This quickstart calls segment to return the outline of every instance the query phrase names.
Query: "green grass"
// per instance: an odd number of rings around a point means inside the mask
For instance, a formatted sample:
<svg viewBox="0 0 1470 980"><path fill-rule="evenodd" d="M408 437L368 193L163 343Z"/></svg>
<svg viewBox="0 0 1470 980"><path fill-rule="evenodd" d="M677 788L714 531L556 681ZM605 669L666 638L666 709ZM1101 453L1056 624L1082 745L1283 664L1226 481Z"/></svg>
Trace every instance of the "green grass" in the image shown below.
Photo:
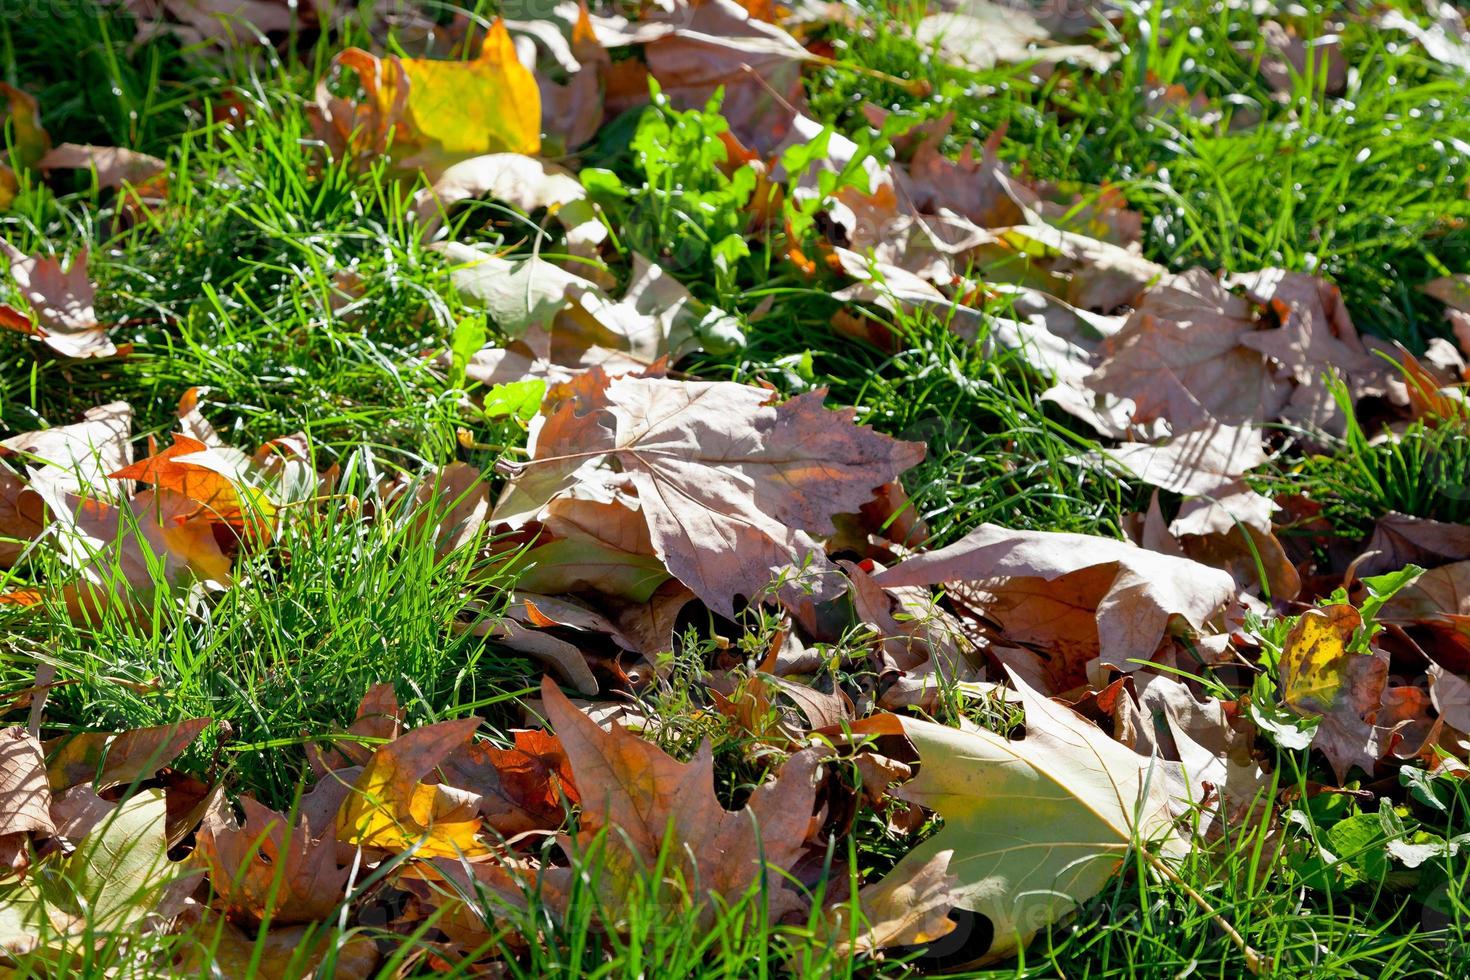
<svg viewBox="0 0 1470 980"><path fill-rule="evenodd" d="M321 464L343 467L335 496L269 551L242 560L238 587L182 607L160 595L141 621L117 615L83 628L53 607L0 611L0 691L26 688L44 663L66 682L49 696L47 732L135 727L206 715L222 722L178 764L287 810L306 781L306 738L342 728L370 683L393 682L411 724L480 713L501 733L521 722L516 700L532 689L540 670L468 632L467 592L499 600L511 579L459 553L443 557L383 490L384 479L461 458L490 470L497 453L476 446L519 445L520 426L467 411L434 358L470 310L450 292L444 266L402 219L414 187L375 168L334 164L320 170L302 107L335 48L372 41L359 26L284 60L262 51L219 58L163 38L133 47L128 17L87 5L63 21L0 17L2 76L37 96L55 141L117 143L161 155L194 177L174 181L166 210L130 224L114 197L76 182L60 196L32 187L0 221L0 233L22 250L90 251L106 318L126 323L138 346L124 361L61 363L18 334L0 334L0 428L7 433L72 422L84 408L123 398L135 407L139 435L168 432L182 391L202 385L209 415L229 443L248 449L285 432L305 431ZM891 25L918 13L873 11L862 28L820 27L841 58L933 86L927 99L840 67L809 74L813 111L842 130L859 128L863 99L926 118L956 112L955 140L1009 126L1001 156L1045 180L1116 186L1145 217L1144 253L1166 265L1245 270L1269 264L1323 273L1341 284L1360 328L1415 344L1445 333L1437 307L1414 289L1433 275L1470 271L1470 86L1400 38L1354 25L1343 36L1354 78L1341 96L1323 97L1306 78L1278 104L1253 68L1260 37L1245 11L1182 3L1118 25L1130 49L1107 77L1033 80L1023 67L976 74L945 67ZM769 382L787 393L823 386L867 423L929 447L906 486L941 544L981 522L1115 535L1148 493L1067 462L1096 445L1084 429L1036 400L1048 383L1014 354L961 341L936 314L887 316L903 350L893 354L834 330L828 292L762 249L718 271L713 248L731 229L729 184L638 152L636 120L627 119L582 154L581 166L610 168L634 193L616 229L633 244L692 235L702 248L674 271L696 295L741 317L749 343L681 366L703 376ZM1181 875L1290 977L1461 976L1470 957L1465 860L1374 883L1346 854L1333 870L1312 863L1317 845L1354 814L1301 804L1273 830L1194 853ZM916 965L840 963L812 925L761 922L753 895L721 912L711 930L651 885L625 903L626 932L603 932L590 899L565 921L506 908L486 950L507 949L513 976L906 976ZM1179 887L1131 866L1072 920L1044 933L1019 962L966 977L1237 977L1237 950ZM1422 429L1395 447L1354 444L1344 454L1289 463L1280 479L1329 499L1342 532L1361 535L1384 509L1464 521L1465 499L1445 495L1470 463L1462 431ZM114 943L62 973L191 973L187 947L209 936L155 937L145 952ZM836 889L850 856L862 885L907 848L910 840L868 817L838 850ZM681 720L666 748L687 751L702 733L701 652L691 644L688 688L652 692L650 705ZM1205 95L1220 121L1142 108L1148 75ZM427 927L406 938L366 920L345 928L366 931L413 976L429 974ZM1443 812L1398 794L1406 814L1445 835L1466 831L1464 790L1447 786ZM718 747L725 789L759 771L737 739ZM59 580L65 572L39 554L8 577L7 588ZM940 975L981 937L964 923L947 958L942 945L922 967ZM1284 752L1275 770L1300 789L1322 773ZM57 964L20 959L18 975L56 975ZM683 139L702 146L709 120L691 118ZM694 199L723 201L706 220L686 206Z"/></svg>

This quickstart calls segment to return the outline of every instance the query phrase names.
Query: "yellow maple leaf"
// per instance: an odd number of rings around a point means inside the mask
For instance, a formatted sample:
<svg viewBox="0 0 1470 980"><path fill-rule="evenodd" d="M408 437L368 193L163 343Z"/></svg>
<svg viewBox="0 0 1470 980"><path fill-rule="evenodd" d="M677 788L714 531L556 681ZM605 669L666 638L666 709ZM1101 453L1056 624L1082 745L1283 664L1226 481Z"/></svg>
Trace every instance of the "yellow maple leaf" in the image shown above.
<svg viewBox="0 0 1470 980"><path fill-rule="evenodd" d="M333 64L355 71L366 95L361 104L330 95L324 84L318 91L317 113L325 138L334 149L392 153L399 167L435 175L456 161L493 152L539 153L542 114L539 89L533 74L518 61L513 41L501 20L494 22L476 59L467 62L376 56L355 47L339 53Z"/></svg>
<svg viewBox="0 0 1470 980"><path fill-rule="evenodd" d="M492 853L489 847L477 837L481 824L478 814L480 796L440 784L426 784L421 781L450 752L467 742L480 721L476 717L423 726L377 748L338 811L336 825L339 839L350 844L398 853L414 848L416 857L472 857Z"/></svg>

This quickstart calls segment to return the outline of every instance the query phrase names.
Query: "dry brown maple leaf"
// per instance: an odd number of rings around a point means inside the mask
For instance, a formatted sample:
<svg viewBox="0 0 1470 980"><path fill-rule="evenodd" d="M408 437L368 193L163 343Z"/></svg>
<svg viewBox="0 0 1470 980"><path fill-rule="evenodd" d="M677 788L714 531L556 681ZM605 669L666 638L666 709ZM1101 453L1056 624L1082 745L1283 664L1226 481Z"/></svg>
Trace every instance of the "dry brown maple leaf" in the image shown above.
<svg viewBox="0 0 1470 980"><path fill-rule="evenodd" d="M1252 300L1270 308L1282 324L1276 329L1254 332L1241 338L1241 343L1263 353L1287 370L1297 384L1280 417L1314 431L1341 432L1347 419L1321 377L1331 372L1345 376L1352 398L1386 394L1398 372L1392 364L1373 355L1358 334L1337 287L1315 276L1270 269L1230 277L1225 284L1242 287Z"/></svg>
<svg viewBox="0 0 1470 980"><path fill-rule="evenodd" d="M1370 539L1355 567L1360 576L1371 576L1399 569L1411 564L1429 567L1470 559L1470 526L1435 521L1390 511L1378 520Z"/></svg>
<svg viewBox="0 0 1470 980"><path fill-rule="evenodd" d="M1135 425L1163 419L1176 433L1213 424L1239 425L1273 419L1285 404L1291 387L1277 379L1262 353L1242 344L1257 329L1249 302L1228 293L1210 273L1199 269L1171 277L1150 289L1121 331L1107 341L1095 373L1083 383L1088 390L1133 400Z"/></svg>
<svg viewBox="0 0 1470 980"><path fill-rule="evenodd" d="M232 562L219 545L214 532L214 524L200 516L200 504L170 490L144 491L124 500L108 502L46 487L38 487L53 521L56 549L62 561L77 573L77 581L62 590L72 616L82 622L96 618L104 608L115 607L137 610L147 606L157 590L199 581L230 585Z"/></svg>
<svg viewBox="0 0 1470 980"><path fill-rule="evenodd" d="M31 834L50 835L57 831L50 812L52 798L46 771L42 747L38 740L23 728L14 727L0 730L0 877L24 871L29 863L27 844Z"/></svg>
<svg viewBox="0 0 1470 980"><path fill-rule="evenodd" d="M495 519L520 523L544 513L547 503L581 483L630 486L635 492L656 553L668 570L716 611L731 616L736 595L754 601L783 569L795 568L821 596L841 591L813 535L834 534L833 515L857 512L877 490L923 458L923 445L898 441L853 423L854 410L824 410L824 389L776 404L770 391L729 382L687 382L658 378L608 378L591 371L568 386L548 393L547 406L533 425L530 461L514 468L513 480L495 511Z"/></svg>
<svg viewBox="0 0 1470 980"><path fill-rule="evenodd" d="M1433 619L1445 614L1456 616L1470 615L1470 561L1458 561L1427 570L1394 594L1380 609L1379 619L1385 622L1411 623Z"/></svg>
<svg viewBox="0 0 1470 980"><path fill-rule="evenodd" d="M89 732L59 737L46 743L48 776L51 788L57 792L79 785L90 785L99 791L115 786L126 786L148 777L171 762L213 721L208 718L196 718L174 724L147 727L118 733L104 732Z"/></svg>
<svg viewBox="0 0 1470 980"><path fill-rule="evenodd" d="M1245 520L1239 525L1232 524L1223 530L1191 531L1190 520L1169 522L1163 517L1159 502L1159 493L1155 490L1147 512L1134 516L1134 526L1129 535L1144 548L1185 558L1230 572L1242 592L1260 592L1275 600L1290 601L1300 593L1301 578L1274 532L1274 527L1268 519L1262 529Z"/></svg>
<svg viewBox="0 0 1470 980"><path fill-rule="evenodd" d="M750 16L746 9L732 0L675 0L645 8L643 19L630 25L618 18L592 18L597 39L607 47L641 45L649 73L657 79L666 97L679 108L702 108L719 87L725 89L721 112L745 146L768 152L786 138L794 115L806 106L800 70L813 57L785 30ZM646 85L640 95L647 99Z"/></svg>
<svg viewBox="0 0 1470 980"><path fill-rule="evenodd" d="M0 306L0 326L35 335L60 356L79 359L109 357L129 352L131 345L116 347L108 337L108 327L99 323L94 307L96 290L87 274L87 254L85 249L74 256L68 269L64 270L57 258L26 255L0 239L0 249L10 261L9 274L30 305L31 316L9 306Z"/></svg>
<svg viewBox="0 0 1470 980"><path fill-rule="evenodd" d="M505 750L482 742L473 742L455 751L440 766L444 782L473 790L481 796L480 813L488 825L501 835L510 836L531 830L557 828L565 821L565 802L574 804L580 801L567 756L559 737L542 731L519 730L512 733L514 747Z"/></svg>
<svg viewBox="0 0 1470 980"><path fill-rule="evenodd" d="M1267 461L1260 430L1252 426L1234 426L1215 423L1191 431L1178 431L1173 438L1160 444L1126 442L1088 454L1084 459L1094 462L1111 462L1144 482L1183 495L1188 499L1170 528L1173 533L1197 535L1230 532L1238 522L1268 534L1271 529L1271 516L1276 507L1270 499L1252 490L1243 479L1244 475Z"/></svg>
<svg viewBox="0 0 1470 980"><path fill-rule="evenodd" d="M1284 102L1291 101L1298 77L1312 77L1326 95L1341 95L1347 81L1348 65L1342 51L1341 39L1334 34L1305 39L1296 28L1273 20L1267 20L1260 23L1261 34L1266 50L1260 61L1259 70L1278 99Z"/></svg>
<svg viewBox="0 0 1470 980"><path fill-rule="evenodd" d="M38 166L43 170L58 169L79 169L95 171L98 188L117 189L127 184L152 193L162 188L156 180L167 172L167 163L150 155L121 147L64 143L49 151L39 162Z"/></svg>
<svg viewBox="0 0 1470 980"><path fill-rule="evenodd" d="M258 922L264 919L280 924L323 921L338 910L345 897L351 869L338 869L336 858L337 840L329 834L321 838L322 828L312 829L303 818L292 827L285 816L246 796L239 800L246 819L242 828L226 800L216 796L198 829L195 857L208 869L212 888L230 914Z"/></svg>
<svg viewBox="0 0 1470 980"><path fill-rule="evenodd" d="M616 900L637 875L654 868L667 837L673 845L671 864L683 874L683 884L700 897L712 895L729 904L763 880L772 919L801 906L802 898L784 887L777 870L793 866L803 849L815 803L815 775L820 761L816 750L801 751L787 761L776 781L756 788L745 808L735 813L724 808L713 793L713 754L706 741L691 762L683 764L615 723L608 732L577 709L548 678L541 687L545 711L560 738L583 801L581 844L589 844L601 828L607 828L601 885ZM708 921L717 913L713 905L703 904L700 915Z"/></svg>
<svg viewBox="0 0 1470 980"><path fill-rule="evenodd" d="M1104 664L1127 673L1152 658L1175 617L1200 632L1232 607L1236 586L1229 573L1180 558L1163 555L1121 541L1079 534L1014 530L986 523L951 546L910 558L874 577L884 587L945 585L973 591L980 614L998 625L1003 635L1023 634L1028 642L1042 646L1071 645L1079 654L1096 653ZM1074 677L1080 664L1074 662L1063 672Z"/></svg>
<svg viewBox="0 0 1470 980"><path fill-rule="evenodd" d="M430 534L435 542L435 554L440 559L479 540L489 509L489 491L484 475L478 468L457 461L423 476L414 489L414 519L421 532Z"/></svg>

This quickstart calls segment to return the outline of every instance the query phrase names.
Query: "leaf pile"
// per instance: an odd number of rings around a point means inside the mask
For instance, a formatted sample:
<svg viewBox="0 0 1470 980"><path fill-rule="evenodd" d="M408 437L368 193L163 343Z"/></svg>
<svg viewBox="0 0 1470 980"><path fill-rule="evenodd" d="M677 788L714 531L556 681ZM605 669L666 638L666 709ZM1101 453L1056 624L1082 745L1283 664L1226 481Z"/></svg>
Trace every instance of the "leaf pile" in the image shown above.
<svg viewBox="0 0 1470 980"><path fill-rule="evenodd" d="M554 924L572 917L583 861L594 863L598 928L623 931L632 898L654 878L705 923L752 895L771 922L817 924L847 956L935 942L954 928L952 908L979 913L994 931L972 962L1003 960L1096 895L1127 861L1168 879L1183 854L1246 826L1291 850L1287 795L1271 791L1283 757L1314 768L1316 791L1383 799L1382 865L1411 870L1462 843L1404 826L1383 782L1463 778L1470 755L1470 529L1415 516L1383 514L1367 540L1344 539L1318 500L1275 491L1269 475L1334 449L1465 429L1463 353L1441 340L1421 357L1358 331L1336 284L1302 271L1169 269L1144 257L1142 220L1116 188L1060 188L1001 162L1004 132L952 152L951 118L916 123L868 105L865 132L841 134L811 118L802 73L830 64L808 27L820 14L724 0L660 0L631 18L564 4L548 19L446 27L454 58L341 50L305 112L325 174L382 167L453 301L474 310L425 360L446 373L467 425L492 421L525 438L484 468L465 458L374 486L368 520L417 522L468 583L452 630L482 638L491 657L527 659L525 728L489 731L474 715L407 727L391 684L369 689L347 732L308 732L310 777L288 813L231 790L206 754L229 738L207 720L125 732L42 733L47 677L16 697L32 717L0 735L0 945L9 955L74 956L103 934L184 934L168 968L371 976L382 952L363 927L333 947L321 925L373 922L420 936L424 963L486 972L542 937L517 933L513 911L539 905ZM59 609L83 627L121 616L145 627L162 605L208 610L221 591L289 564L288 528L356 508L299 433L247 451L228 446L187 391L168 446L136 446L125 402L0 442L0 605ZM933 548L910 491L927 447L886 434L875 412L827 404L828 391L694 373L765 328L740 279L755 258L821 300L831 330L899 358L910 349L904 317L939 316L958 344L1018 351L1065 431L1093 431L1100 446L1062 464L1155 490L1120 538L979 524ZM0 323L35 339L36 355L80 362L132 356L136 323L102 318L86 256L26 255L6 243L12 296ZM0 209L31 179L75 167L132 201L139 229L168 221L170 187L198 176L124 148L49 143L35 100L5 85L12 138L0 178ZM1057 41L1076 29L983 4L923 19L918 39L975 70L1019 60L1061 77L1111 71L1119 52ZM157 2L151 28L203 45L233 45L228 22L330 30L313 5L241 4L205 17L199 4ZM638 120L629 150L683 195L678 206L576 156L626 119ZM840 855L860 813L878 816L907 852L853 895ZM1306 66L1304 39L1278 24L1260 74L1279 89ZM1299 861L1330 888L1372 875L1324 850ZM1426 281L1466 344L1464 282ZM688 700L698 738L649 708L671 691ZM1026 729L1014 739L973 723L998 702ZM473 219L489 210L518 230L496 242ZM1449 61L1464 52L1409 25L1401 28ZM1251 970L1267 962L1227 926ZM168 767L187 750L205 780ZM1329 59L1326 89L1347 83ZM625 230L667 220L644 240Z"/></svg>

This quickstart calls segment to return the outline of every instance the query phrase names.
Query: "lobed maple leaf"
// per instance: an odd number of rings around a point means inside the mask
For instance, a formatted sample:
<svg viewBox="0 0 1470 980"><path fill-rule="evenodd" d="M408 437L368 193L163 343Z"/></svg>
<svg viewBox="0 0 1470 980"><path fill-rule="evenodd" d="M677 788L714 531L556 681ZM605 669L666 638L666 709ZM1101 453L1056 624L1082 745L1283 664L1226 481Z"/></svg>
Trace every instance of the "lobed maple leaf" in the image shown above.
<svg viewBox="0 0 1470 980"><path fill-rule="evenodd" d="M784 888L777 870L791 867L802 851L815 804L815 777L820 758L816 750L801 751L788 760L774 783L758 786L741 812L727 811L713 794L713 752L706 741L690 763L680 763L655 746L615 724L608 731L576 709L549 678L542 683L543 704L572 768L582 803L582 829L578 839L585 847L606 827L600 887L616 908L634 877L655 867L667 840L673 843L672 865L682 877L682 885L700 897L713 896L727 904L740 898L761 881L772 919L802 904L798 894ZM702 922L716 915L716 905L707 902L700 907Z"/></svg>
<svg viewBox="0 0 1470 980"><path fill-rule="evenodd" d="M953 728L907 717L879 716L859 725L855 731L902 733L919 752L918 776L895 791L899 797L935 811L944 818L944 828L908 853L879 884L883 901L879 917L890 918L906 902L922 908L932 903L939 867L954 880L940 889L955 905L983 914L993 927L993 941L976 963L990 963L1014 954L1041 930L1099 892L1135 847L1160 847L1166 855L1180 855L1183 843L1174 829L1164 778L1151 761L1122 746L1077 713L1046 698L1012 674L1026 714L1026 738L1014 741L975 727ZM949 859L942 867L933 863L947 851ZM898 891L912 882L910 893Z"/></svg>
<svg viewBox="0 0 1470 980"><path fill-rule="evenodd" d="M822 407L825 391L810 392L776 405L769 391L729 382L680 382L659 378L609 378L596 370L550 392L542 415L533 423L529 462L512 468L512 481L495 509L494 519L517 524L544 514L549 504L582 483L633 488L655 552L668 570L718 613L733 615L735 597L757 600L783 569L792 568L822 596L841 593L814 535L834 534L833 516L858 511L878 489L923 458L923 445L899 441L853 424L853 409L831 412Z"/></svg>
<svg viewBox="0 0 1470 980"><path fill-rule="evenodd" d="M422 170L435 177L457 161L492 152L537 153L540 148L541 106L536 80L520 63L504 21L497 18L484 38L478 57L468 61L444 61L393 56L380 58L355 47L337 54L333 64L354 72L366 92L366 101L358 104L332 94L325 78L318 87L314 118L322 137L335 152L362 151L383 154L391 146L396 167L409 171Z"/></svg>
<svg viewBox="0 0 1470 980"><path fill-rule="evenodd" d="M292 825L285 816L248 797L239 800L246 820L240 826L227 802L217 797L205 815L197 833L195 857L208 871L211 885L229 913L258 922L267 919L275 923L286 924L323 921L332 915L345 900L351 871L337 868L335 837L320 835L331 828L312 828L304 817Z"/></svg>
<svg viewBox="0 0 1470 980"><path fill-rule="evenodd" d="M10 261L9 274L30 305L30 315L9 306L0 306L0 326L34 335L60 356L79 359L110 357L128 354L132 345L115 346L108 336L109 327L99 323L94 307L96 290L87 273L87 253L85 249L74 256L68 269L64 271L58 258L26 255L0 239L0 249Z"/></svg>

